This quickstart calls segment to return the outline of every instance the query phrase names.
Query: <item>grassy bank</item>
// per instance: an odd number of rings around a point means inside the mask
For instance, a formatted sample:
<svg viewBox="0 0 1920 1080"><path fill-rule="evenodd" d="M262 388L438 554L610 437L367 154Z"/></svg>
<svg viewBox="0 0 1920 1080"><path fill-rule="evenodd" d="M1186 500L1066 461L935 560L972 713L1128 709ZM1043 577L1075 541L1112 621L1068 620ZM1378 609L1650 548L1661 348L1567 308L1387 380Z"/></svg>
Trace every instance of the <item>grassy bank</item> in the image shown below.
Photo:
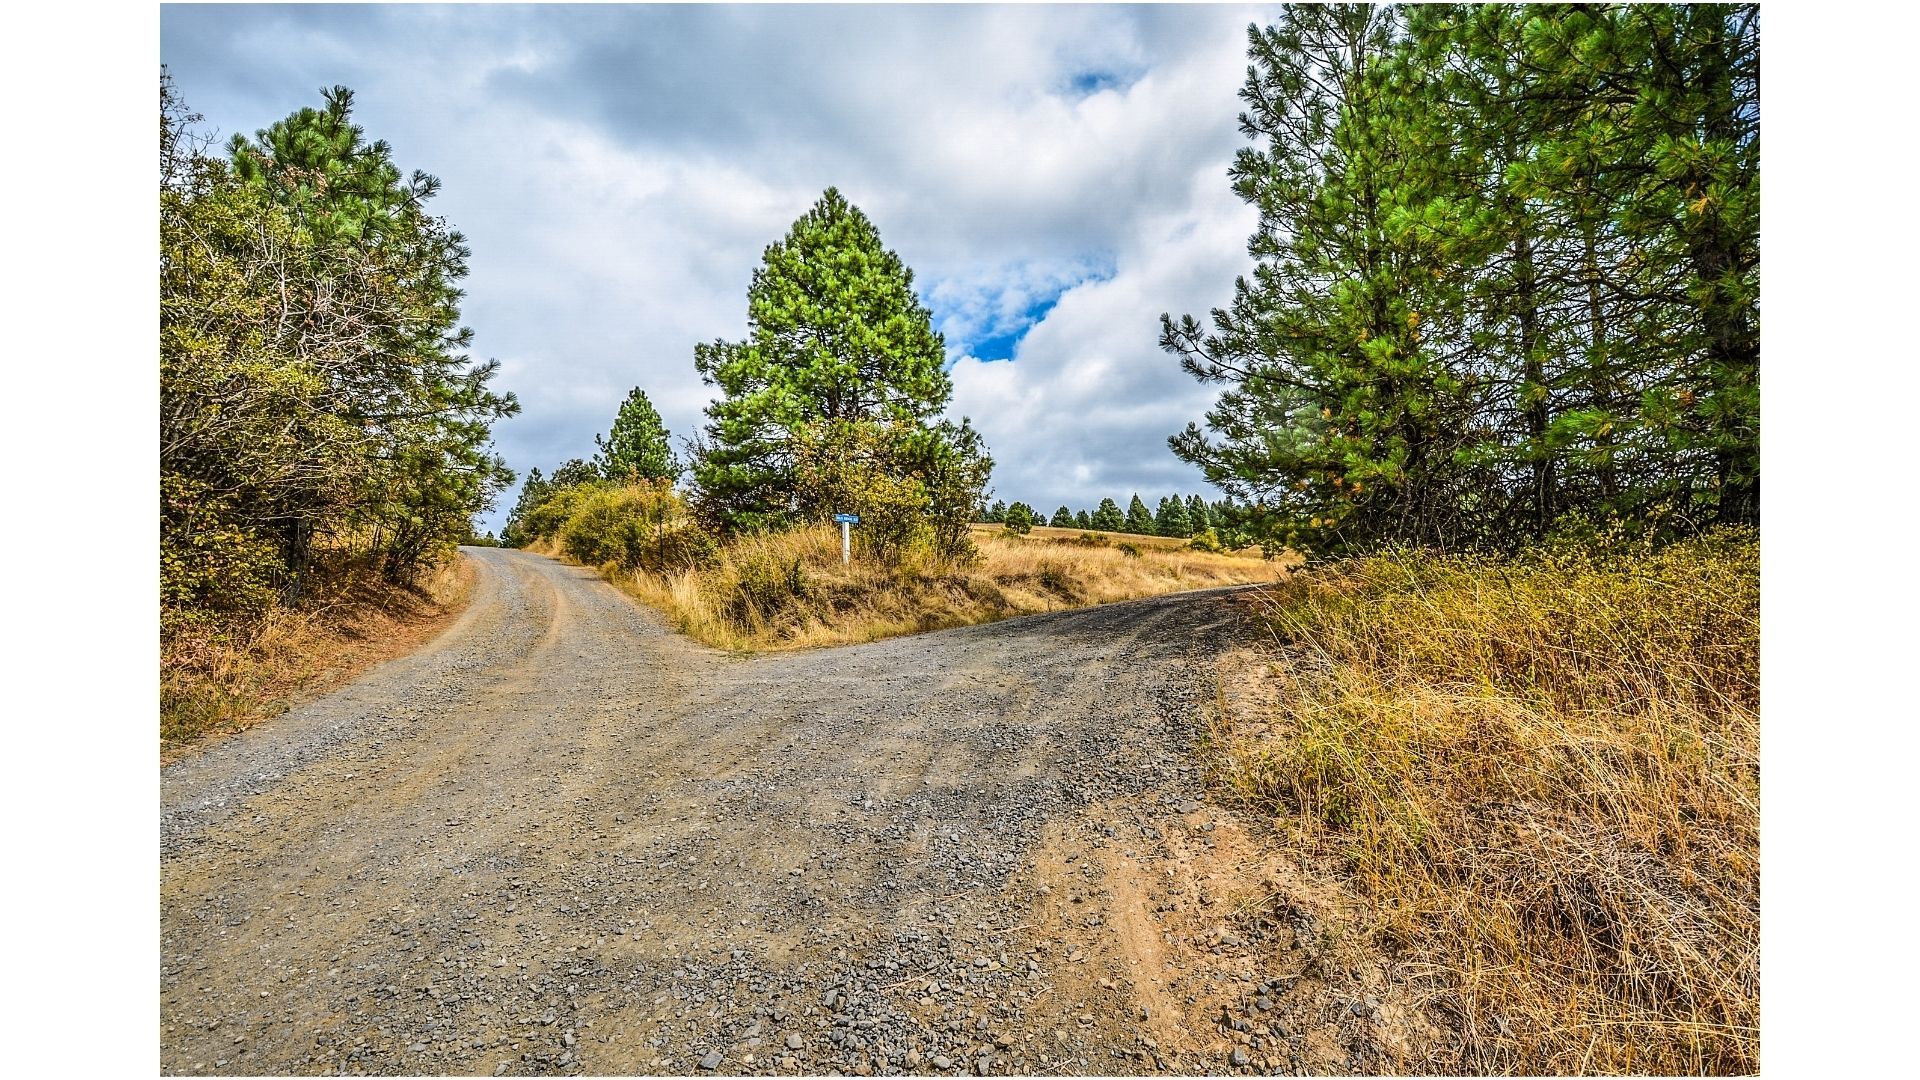
<svg viewBox="0 0 1920 1080"><path fill-rule="evenodd" d="M666 613L677 629L707 644L727 649L760 650L843 644L1192 589L1276 580L1285 573L1279 564L1255 558L1182 550L1171 544L1131 544L1139 538L1053 530L1064 535L1016 537L999 528L975 530L982 559L972 566L905 565L890 568L856 560L850 568L841 565L839 533L830 526L733 540L697 568L665 573L604 568L617 587Z"/></svg>
<svg viewBox="0 0 1920 1080"><path fill-rule="evenodd" d="M317 582L303 604L274 606L252 627L173 633L162 645L160 736L162 760L171 760L211 736L234 733L282 713L294 704L324 694L377 664L415 649L442 630L465 604L473 583L473 569L457 556L432 567L417 586L397 586L384 581L372 567L340 569Z"/></svg>
<svg viewBox="0 0 1920 1080"><path fill-rule="evenodd" d="M1605 556L1568 551L1512 561L1383 556L1298 575L1274 589L1263 611L1279 649L1231 672L1211 749L1226 785L1273 816L1303 855L1335 856L1372 910L1371 939L1417 977L1435 1014L1459 1036L1424 1067L1462 1073L1748 1073L1758 1070L1758 681L1758 539L1746 532L1711 535L1655 553Z"/></svg>

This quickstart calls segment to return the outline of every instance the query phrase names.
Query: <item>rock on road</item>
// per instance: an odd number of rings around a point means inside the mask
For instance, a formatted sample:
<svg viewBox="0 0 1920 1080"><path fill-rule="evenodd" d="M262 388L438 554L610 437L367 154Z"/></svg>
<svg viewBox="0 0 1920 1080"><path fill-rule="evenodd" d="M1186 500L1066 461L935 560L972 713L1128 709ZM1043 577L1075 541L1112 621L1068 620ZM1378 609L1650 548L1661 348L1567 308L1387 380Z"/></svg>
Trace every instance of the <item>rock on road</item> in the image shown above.
<svg viewBox="0 0 1920 1080"><path fill-rule="evenodd" d="M440 639L332 694L161 772L161 1068L168 1073L554 1074L559 1073L1101 1073L1153 1071L1175 1055L1130 1028L1139 1010L1122 985L1100 1005L1067 979L1086 951L1033 929L1048 904L1099 928L1107 896L1092 868L1115 828L1096 808L1119 804L1192 809L1201 791L1188 725L1211 692L1203 659L1237 632L1239 618L1224 592L1181 594L827 650L744 658L693 645L589 571L519 550L465 549L481 571L471 606Z"/></svg>

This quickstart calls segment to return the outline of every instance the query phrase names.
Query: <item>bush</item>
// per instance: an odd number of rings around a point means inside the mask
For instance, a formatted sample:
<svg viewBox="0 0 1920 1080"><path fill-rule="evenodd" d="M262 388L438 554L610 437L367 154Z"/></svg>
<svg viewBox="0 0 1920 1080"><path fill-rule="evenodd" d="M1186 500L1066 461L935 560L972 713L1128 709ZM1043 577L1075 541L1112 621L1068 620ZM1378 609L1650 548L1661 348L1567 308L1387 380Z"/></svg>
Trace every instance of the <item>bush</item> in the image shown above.
<svg viewBox="0 0 1920 1080"><path fill-rule="evenodd" d="M1141 548L1130 542L1122 542L1117 545L1118 550L1127 557L1136 559L1142 557L1142 552Z"/></svg>
<svg viewBox="0 0 1920 1080"><path fill-rule="evenodd" d="M1193 549L1211 553L1222 553L1228 550L1215 529L1207 528L1192 534L1190 545Z"/></svg>
<svg viewBox="0 0 1920 1080"><path fill-rule="evenodd" d="M712 538L692 521L687 507L668 481L641 481L620 486L590 485L562 490L530 515L530 529L540 526L549 507L561 505L570 511L556 530L560 547L571 559L592 566L612 564L622 569L666 573L692 568L711 558L716 546Z"/></svg>

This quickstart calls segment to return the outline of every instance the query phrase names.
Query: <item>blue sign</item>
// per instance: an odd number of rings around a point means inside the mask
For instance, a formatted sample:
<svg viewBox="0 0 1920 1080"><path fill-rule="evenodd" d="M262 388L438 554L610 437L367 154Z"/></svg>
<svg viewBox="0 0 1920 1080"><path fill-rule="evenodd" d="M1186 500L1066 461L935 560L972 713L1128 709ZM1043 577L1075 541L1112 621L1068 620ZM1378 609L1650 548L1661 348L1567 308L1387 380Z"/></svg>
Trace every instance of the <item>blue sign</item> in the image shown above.
<svg viewBox="0 0 1920 1080"><path fill-rule="evenodd" d="M836 523L858 523L860 519L856 514L836 514L834 518Z"/></svg>

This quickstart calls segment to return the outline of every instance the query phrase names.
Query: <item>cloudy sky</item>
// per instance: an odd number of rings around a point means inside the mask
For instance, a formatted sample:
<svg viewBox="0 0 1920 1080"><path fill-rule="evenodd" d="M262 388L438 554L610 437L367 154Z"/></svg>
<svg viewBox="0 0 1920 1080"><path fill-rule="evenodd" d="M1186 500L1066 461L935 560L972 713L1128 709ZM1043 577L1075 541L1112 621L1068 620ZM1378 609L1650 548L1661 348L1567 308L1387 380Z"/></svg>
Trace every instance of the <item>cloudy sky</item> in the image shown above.
<svg viewBox="0 0 1920 1080"><path fill-rule="evenodd" d="M496 429L496 447L517 472L588 454L630 386L644 386L677 436L696 430L711 392L691 366L694 343L745 334L745 290L762 251L832 185L865 210L907 264L946 341L955 390L951 413L971 417L993 450L995 496L1051 508L1207 489L1164 440L1205 411L1213 396L1156 346L1160 313L1202 313L1228 300L1255 217L1228 189L1224 171L1238 145L1236 92L1245 73L1245 27L1264 13L1252 7L626 7L273 7L164 5L161 54L187 101L221 136L257 130L341 83L356 90L356 121L392 145L398 164L442 178L436 209L467 235L473 252L465 312L478 356L502 362L496 385L517 395L524 411Z"/></svg>

